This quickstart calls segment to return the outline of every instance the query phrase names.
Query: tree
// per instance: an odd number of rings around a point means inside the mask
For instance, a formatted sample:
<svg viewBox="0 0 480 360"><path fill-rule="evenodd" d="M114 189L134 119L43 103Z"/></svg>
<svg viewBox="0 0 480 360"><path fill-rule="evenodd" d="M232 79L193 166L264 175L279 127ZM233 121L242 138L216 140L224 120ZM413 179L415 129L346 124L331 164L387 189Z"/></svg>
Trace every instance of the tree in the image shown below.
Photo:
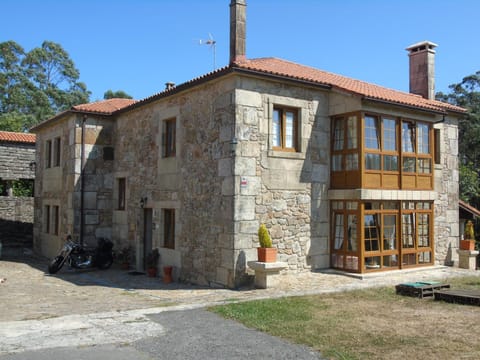
<svg viewBox="0 0 480 360"><path fill-rule="evenodd" d="M104 99L121 98L129 99L133 99L134 98L122 90L118 90L114 92L110 89L104 93Z"/></svg>
<svg viewBox="0 0 480 360"><path fill-rule="evenodd" d="M465 117L459 123L460 186L460 198L479 208L480 206L480 188L479 184L480 166L480 70L474 74L464 77L461 83L450 85L451 93L447 94L437 93L437 99L444 101L466 108L468 111Z"/></svg>
<svg viewBox="0 0 480 360"><path fill-rule="evenodd" d="M48 41L44 41L41 47L32 49L27 54L22 47L13 41L0 43L0 130L25 131L30 127L50 117L75 105L88 102L90 94L85 84L79 81L79 72L65 50L58 44Z"/></svg>

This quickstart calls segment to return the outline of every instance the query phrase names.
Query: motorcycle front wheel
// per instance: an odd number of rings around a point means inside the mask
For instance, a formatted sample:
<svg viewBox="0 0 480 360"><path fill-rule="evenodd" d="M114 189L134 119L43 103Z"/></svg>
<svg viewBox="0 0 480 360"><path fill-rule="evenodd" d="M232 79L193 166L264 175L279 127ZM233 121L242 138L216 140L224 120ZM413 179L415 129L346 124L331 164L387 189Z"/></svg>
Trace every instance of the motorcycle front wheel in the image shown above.
<svg viewBox="0 0 480 360"><path fill-rule="evenodd" d="M62 256L56 256L51 262L48 267L48 270L49 274L54 274L58 272L62 267L64 263L64 257Z"/></svg>

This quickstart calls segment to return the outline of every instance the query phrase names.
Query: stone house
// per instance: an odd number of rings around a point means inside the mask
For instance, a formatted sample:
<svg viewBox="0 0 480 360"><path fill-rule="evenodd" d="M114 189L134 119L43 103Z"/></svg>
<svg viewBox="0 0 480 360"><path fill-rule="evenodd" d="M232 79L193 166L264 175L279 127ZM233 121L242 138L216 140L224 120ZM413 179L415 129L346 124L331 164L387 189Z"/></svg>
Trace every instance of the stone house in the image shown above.
<svg viewBox="0 0 480 360"><path fill-rule="evenodd" d="M248 280L246 261L256 260L257 232L260 224L265 223L279 252L279 260L288 264L286 271L291 273L329 268L358 273L399 269L446 263L449 247L458 248L458 203L457 124L465 109L434 100L434 44L430 42L417 43L407 49L410 59L410 93L401 92L276 58L246 59L245 0L232 0L230 7L230 64L225 67L177 86L168 85L164 91L140 101L114 99L77 106L42 123L33 129L37 136L37 169L35 223L35 244L38 251L53 257L67 232L83 242L91 243L99 236L111 237L117 250L129 246L135 250L136 269L143 269L145 256L153 248L159 248L161 266L173 266L175 278L203 285L236 287Z"/></svg>
<svg viewBox="0 0 480 360"><path fill-rule="evenodd" d="M24 187L32 186L35 178L35 168L34 164L35 156L35 134L0 131L0 255L2 246L4 253L10 250L18 248L31 247L33 240L33 196L16 196L14 189L18 182L22 182Z"/></svg>

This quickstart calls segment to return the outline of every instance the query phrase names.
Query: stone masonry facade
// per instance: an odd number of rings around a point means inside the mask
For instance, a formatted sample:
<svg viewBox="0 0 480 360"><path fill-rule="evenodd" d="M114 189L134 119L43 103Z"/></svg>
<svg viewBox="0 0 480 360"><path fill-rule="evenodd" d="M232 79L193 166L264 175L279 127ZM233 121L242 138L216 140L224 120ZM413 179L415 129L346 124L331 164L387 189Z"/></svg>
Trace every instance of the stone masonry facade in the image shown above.
<svg viewBox="0 0 480 360"><path fill-rule="evenodd" d="M9 248L25 247L28 248L32 247L33 237L33 219L34 215L33 206L33 197L15 197L11 190L7 190L8 196L0 196L0 240L4 249ZM35 176L34 170L30 164L35 160L35 143L3 142L0 142L0 180L6 184L11 184L12 181L23 179L33 180Z"/></svg>
<svg viewBox="0 0 480 360"><path fill-rule="evenodd" d="M376 200L395 199L435 201L435 262L442 264L455 254L448 253L458 239L458 188L456 120L448 118L434 126L441 130L441 162L435 166L435 191L330 190L330 118L338 112L357 111L363 107L360 102L321 90L298 86L285 86L252 77L229 76L221 80L201 85L187 91L165 97L112 117L72 115L38 134L40 153L46 139L62 136L63 166L46 170L37 185L37 207L36 230L38 249L52 256L62 241L61 237L42 233L42 210L46 204L61 206L61 234L71 233L78 237L80 221L82 131L85 131L84 159L84 240L91 244L99 237L112 238L117 251L127 247L132 247L135 261L132 266L142 271L145 256L153 247L160 250L159 266L173 266L175 279L208 286L237 287L251 280L246 263L256 259L257 233L260 224L265 223L279 252L279 260L288 264L286 272L293 273L330 267L330 200L339 198ZM274 105L299 108L299 151L294 153L277 152L271 146L272 113ZM176 152L174 157L165 157L162 153L166 120L173 119L176 124ZM175 247L164 247L164 212L167 208L175 210ZM126 180L125 209L118 209L118 179ZM411 116L383 108L378 111ZM432 121L432 117L422 115L420 119ZM36 159L43 170L41 156Z"/></svg>

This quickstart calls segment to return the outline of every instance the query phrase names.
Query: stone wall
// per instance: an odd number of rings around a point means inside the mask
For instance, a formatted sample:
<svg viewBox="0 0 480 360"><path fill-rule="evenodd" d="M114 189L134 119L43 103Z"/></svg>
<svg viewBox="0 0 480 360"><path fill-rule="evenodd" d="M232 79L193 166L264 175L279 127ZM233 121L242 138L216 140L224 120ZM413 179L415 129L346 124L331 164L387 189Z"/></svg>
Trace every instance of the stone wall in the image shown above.
<svg viewBox="0 0 480 360"><path fill-rule="evenodd" d="M265 223L272 237L274 246L278 248L279 260L288 263L288 272L296 272L305 271L311 268L324 268L329 267L328 234L329 140L330 121L328 114L328 95L323 92L297 87L276 86L269 82L251 79L251 81L242 80L243 90L236 90L236 136L240 142L235 164L235 211L234 218L236 231L235 246L235 256L238 282L245 276L244 257L247 261L256 260L256 249L259 245L257 233L260 224ZM299 129L299 153L290 153L274 151L271 147L271 117L274 105L298 109L298 117L301 125Z"/></svg>
<svg viewBox="0 0 480 360"><path fill-rule="evenodd" d="M460 234L459 223L459 212L458 208L459 200L459 181L458 158L458 120L453 118L447 117L444 122L436 125L435 128L440 130L440 164L435 165L435 190L437 193L434 212L435 220L435 263L445 265L458 264L458 258L457 249L459 245L459 238Z"/></svg>
<svg viewBox="0 0 480 360"><path fill-rule="evenodd" d="M202 86L192 91L175 95L122 115L116 122L115 161L114 178L125 177L127 181L127 205L125 211L114 211L113 239L122 246L133 246L137 255L137 268L142 266L142 258L145 251L144 237L145 209L152 209L152 247L160 247L160 265L174 265L174 277L204 285L233 285L234 279L232 253L233 249L233 225L231 221L233 212L232 169L230 143L233 135L232 126L233 107L231 89L233 85L229 80ZM176 157L167 158L162 156L163 132L163 121L176 118ZM175 209L175 249L164 248L163 209ZM148 199L142 209L139 201L143 198Z"/></svg>
<svg viewBox="0 0 480 360"><path fill-rule="evenodd" d="M33 207L34 199L25 197L2 197L0 199L0 243L2 243L4 249L9 248L32 248L33 242Z"/></svg>
<svg viewBox="0 0 480 360"><path fill-rule="evenodd" d="M0 240L4 248L31 248L33 241L33 198L17 197L6 197L0 196ZM0 142L0 180L7 181L25 179L35 179L35 174L30 164L35 160L35 144L18 143Z"/></svg>
<svg viewBox="0 0 480 360"><path fill-rule="evenodd" d="M35 174L30 165L31 162L35 160L35 144L14 143L0 142L0 179L5 180L34 179Z"/></svg>
<svg viewBox="0 0 480 360"><path fill-rule="evenodd" d="M34 236L35 250L44 255L50 257L55 255L67 234L71 234L75 239L79 239L81 222L80 207L82 193L80 181L81 177L82 128L83 116L73 114L38 130L37 136L37 177L35 185L35 215ZM85 224L83 235L83 239L86 244L94 245L98 236L111 238L112 214L111 208L113 185L113 161L104 161L104 147L112 147L113 127L113 121L107 118L90 116L85 119L85 128L84 203ZM61 139L60 166L45 167L45 145L47 140L52 140L58 137ZM59 234L45 233L45 217L44 210L46 205L59 207Z"/></svg>

